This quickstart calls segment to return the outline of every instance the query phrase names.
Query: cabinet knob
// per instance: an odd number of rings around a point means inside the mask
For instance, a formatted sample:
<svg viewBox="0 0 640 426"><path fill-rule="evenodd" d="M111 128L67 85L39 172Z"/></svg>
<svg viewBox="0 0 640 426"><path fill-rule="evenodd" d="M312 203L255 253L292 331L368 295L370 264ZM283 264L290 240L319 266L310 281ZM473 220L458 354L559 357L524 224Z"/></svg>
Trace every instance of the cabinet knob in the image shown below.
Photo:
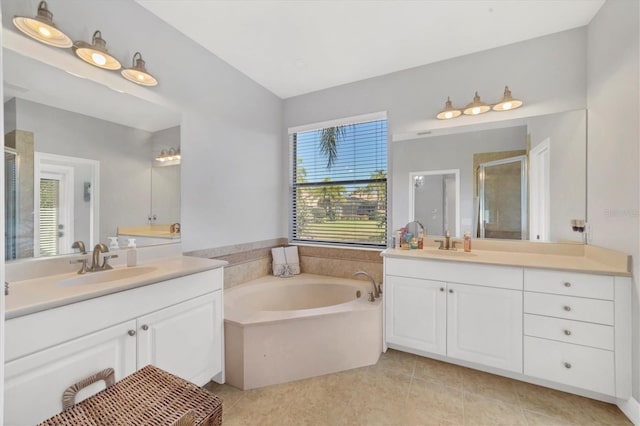
<svg viewBox="0 0 640 426"><path fill-rule="evenodd" d="M564 310L568 312L569 311L571 311L571 307L567 305L566 304L563 308Z"/></svg>
<svg viewBox="0 0 640 426"><path fill-rule="evenodd" d="M567 336L569 336L573 333L570 330L566 329L565 328L564 333Z"/></svg>
<svg viewBox="0 0 640 426"><path fill-rule="evenodd" d="M572 367L571 363L567 362L564 362L563 364L566 369L568 369L572 368Z"/></svg>
<svg viewBox="0 0 640 426"><path fill-rule="evenodd" d="M564 282L564 286L567 287L571 287L572 284L569 282Z"/></svg>
<svg viewBox="0 0 640 426"><path fill-rule="evenodd" d="M439 291L440 290L442 292L444 292L444 287L440 287Z"/></svg>
<svg viewBox="0 0 640 426"><path fill-rule="evenodd" d="M145 324L141 326L141 329L145 331L147 331L149 328L150 327L146 324Z"/></svg>
<svg viewBox="0 0 640 426"><path fill-rule="evenodd" d="M453 289L449 289L449 293L454 293Z"/></svg>
<svg viewBox="0 0 640 426"><path fill-rule="evenodd" d="M129 330L128 333L129 336L134 336L136 335L136 331L134 330Z"/></svg>

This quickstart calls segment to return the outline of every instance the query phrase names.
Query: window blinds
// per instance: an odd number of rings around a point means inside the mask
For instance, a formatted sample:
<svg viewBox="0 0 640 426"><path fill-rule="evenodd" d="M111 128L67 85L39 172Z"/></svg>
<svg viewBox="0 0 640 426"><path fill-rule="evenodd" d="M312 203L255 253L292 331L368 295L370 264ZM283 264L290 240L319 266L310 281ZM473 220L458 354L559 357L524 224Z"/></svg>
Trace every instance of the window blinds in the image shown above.
<svg viewBox="0 0 640 426"><path fill-rule="evenodd" d="M386 246L387 202L387 120L375 120L291 134L292 154L292 241L367 246Z"/></svg>

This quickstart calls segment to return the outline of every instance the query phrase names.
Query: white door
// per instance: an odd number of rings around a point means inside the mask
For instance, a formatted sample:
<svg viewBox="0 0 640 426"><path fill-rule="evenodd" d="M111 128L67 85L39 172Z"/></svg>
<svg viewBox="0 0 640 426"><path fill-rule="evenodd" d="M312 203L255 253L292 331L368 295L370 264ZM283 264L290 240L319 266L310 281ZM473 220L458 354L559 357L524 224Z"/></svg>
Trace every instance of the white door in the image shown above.
<svg viewBox="0 0 640 426"><path fill-rule="evenodd" d="M446 283L437 281L391 276L387 276L385 285L386 289L386 335L387 343L394 344L426 352L445 355L446 347Z"/></svg>
<svg viewBox="0 0 640 426"><path fill-rule="evenodd" d="M522 291L448 283L447 304L447 356L473 362L506 370L522 373Z"/></svg>
<svg viewBox="0 0 640 426"><path fill-rule="evenodd" d="M119 380L136 371L136 339L130 335L129 331L135 330L135 321L132 320L36 353L5 363L4 412L4 425L31 425L36 424L62 411L62 396L65 389L83 379L109 367L115 369L115 379ZM103 381L92 385L79 392L75 397L78 402L96 393L105 387Z"/></svg>
<svg viewBox="0 0 640 426"><path fill-rule="evenodd" d="M74 239L74 204L73 187L74 177L73 168L55 165L41 165L39 175L35 184L36 212L34 235L34 250L37 256L47 256L72 253L71 246Z"/></svg>
<svg viewBox="0 0 640 426"><path fill-rule="evenodd" d="M550 241L550 139L545 139L530 151L529 155L530 177L530 240L535 241Z"/></svg>
<svg viewBox="0 0 640 426"><path fill-rule="evenodd" d="M222 314L221 292L218 291L138 318L138 369L150 364L155 366L201 386L209 381L222 370Z"/></svg>

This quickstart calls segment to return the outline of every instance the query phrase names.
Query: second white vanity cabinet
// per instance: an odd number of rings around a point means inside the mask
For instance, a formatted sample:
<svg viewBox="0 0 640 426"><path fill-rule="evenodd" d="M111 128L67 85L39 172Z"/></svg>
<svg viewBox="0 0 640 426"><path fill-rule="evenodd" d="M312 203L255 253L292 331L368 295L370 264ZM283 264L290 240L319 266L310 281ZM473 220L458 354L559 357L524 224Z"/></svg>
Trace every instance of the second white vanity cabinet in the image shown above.
<svg viewBox="0 0 640 426"><path fill-rule="evenodd" d="M148 364L152 364L169 372L202 386L215 376L224 382L222 289L223 269L219 268L172 279L15 318L6 321L5 408L4 424L36 424L61 411L62 392L69 386L105 368L114 368L117 381ZM104 383L96 383L77 394L77 402L104 388Z"/></svg>
<svg viewBox="0 0 640 426"><path fill-rule="evenodd" d="M485 265L457 265L454 269L449 262L426 260L419 261L391 258L385 258L385 302L386 342L391 346L424 354L434 354L522 373L522 273L513 268L496 268L496 273L492 275Z"/></svg>
<svg viewBox="0 0 640 426"><path fill-rule="evenodd" d="M505 266L505 262L493 252L485 256L501 264L481 263L475 261L455 260L455 256L472 258L483 254L405 252L398 250L384 253L385 346L485 370L606 401L625 400L631 396L631 280L624 272L596 274L519 266ZM573 261L576 267L604 269L601 264L579 258L559 257L560 261L532 255L516 257L521 263L550 262L555 267ZM450 256L450 260L438 260L436 256Z"/></svg>

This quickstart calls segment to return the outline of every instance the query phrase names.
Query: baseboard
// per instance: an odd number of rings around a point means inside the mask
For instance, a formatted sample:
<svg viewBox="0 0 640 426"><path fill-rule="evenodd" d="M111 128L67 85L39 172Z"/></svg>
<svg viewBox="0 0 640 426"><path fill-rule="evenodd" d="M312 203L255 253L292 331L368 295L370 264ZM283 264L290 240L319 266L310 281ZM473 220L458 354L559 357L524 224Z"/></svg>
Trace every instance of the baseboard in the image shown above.
<svg viewBox="0 0 640 426"><path fill-rule="evenodd" d="M640 404L637 400L631 397L627 400L622 400L617 403L617 405L620 409L629 419L634 425L639 426L640 424Z"/></svg>

